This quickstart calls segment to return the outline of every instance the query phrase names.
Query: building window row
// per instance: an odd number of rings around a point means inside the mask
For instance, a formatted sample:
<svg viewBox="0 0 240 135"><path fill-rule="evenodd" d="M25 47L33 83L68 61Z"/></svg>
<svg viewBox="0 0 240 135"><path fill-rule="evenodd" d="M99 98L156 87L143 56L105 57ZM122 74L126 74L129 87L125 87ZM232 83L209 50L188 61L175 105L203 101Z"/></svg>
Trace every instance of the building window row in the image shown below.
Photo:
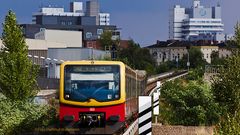
<svg viewBox="0 0 240 135"><path fill-rule="evenodd" d="M184 24L193 23L221 23L221 21L185 21Z"/></svg>
<svg viewBox="0 0 240 135"><path fill-rule="evenodd" d="M221 26L184 26L181 28L187 28L185 29L194 28L224 28Z"/></svg>
<svg viewBox="0 0 240 135"><path fill-rule="evenodd" d="M60 24L63 25L73 25L73 22L71 21L61 21Z"/></svg>

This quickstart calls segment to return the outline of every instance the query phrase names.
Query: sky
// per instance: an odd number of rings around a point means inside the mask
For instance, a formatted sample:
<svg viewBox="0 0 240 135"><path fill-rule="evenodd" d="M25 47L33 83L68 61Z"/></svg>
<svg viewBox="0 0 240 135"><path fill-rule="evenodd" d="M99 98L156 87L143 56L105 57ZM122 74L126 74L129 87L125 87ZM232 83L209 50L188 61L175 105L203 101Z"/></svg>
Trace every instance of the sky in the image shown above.
<svg viewBox="0 0 240 135"><path fill-rule="evenodd" d="M110 20L112 25L116 25L121 31L121 39L132 39L136 42L143 46L152 45L158 40L168 40L168 30L169 10L176 4L180 5L184 7L188 7L192 6L192 0L99 0L100 4L100 11L105 12L109 12L111 16ZM69 11L69 3L74 0L1 0L0 5L0 22L3 23L5 16L10 9L14 11L17 17L18 23L23 24L27 23L30 24L32 19L32 13L38 11L40 6L46 6L50 5L55 6L64 7L65 11ZM240 22L240 0L201 0L201 5L209 7L216 6L219 1L222 8L222 17L224 25L225 30L224 32L228 34L234 34L234 27L238 20ZM75 0L76 1L86 2L86 0ZM2 25L0 28L0 32L2 32Z"/></svg>

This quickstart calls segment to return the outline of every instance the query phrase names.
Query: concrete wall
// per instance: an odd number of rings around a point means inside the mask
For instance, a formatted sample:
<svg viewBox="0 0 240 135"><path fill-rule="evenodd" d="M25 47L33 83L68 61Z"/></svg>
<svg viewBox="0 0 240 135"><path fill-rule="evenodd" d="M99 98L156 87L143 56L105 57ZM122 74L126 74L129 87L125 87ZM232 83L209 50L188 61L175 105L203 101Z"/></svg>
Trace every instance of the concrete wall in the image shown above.
<svg viewBox="0 0 240 135"><path fill-rule="evenodd" d="M48 48L66 48L67 46L67 44L65 43L53 42L44 40L32 39L26 39L26 43L28 47L28 50L48 50Z"/></svg>
<svg viewBox="0 0 240 135"><path fill-rule="evenodd" d="M152 127L153 127L152 130L153 135L213 135L214 133L214 127L195 126L162 126L158 124L153 124Z"/></svg>
<svg viewBox="0 0 240 135"><path fill-rule="evenodd" d="M96 60L102 59L107 55L105 51L98 50L94 49L93 50L88 48L53 48L49 48L48 53L48 57L52 59L55 59L67 61L73 61L88 60L92 59L92 55L95 61ZM61 62L57 61L47 61L48 69L48 77L51 78L60 78L60 66Z"/></svg>
<svg viewBox="0 0 240 135"><path fill-rule="evenodd" d="M45 40L29 39L27 39L25 40L28 47L28 50L48 50L48 48L66 48L67 46L66 44L54 42L50 42ZM2 47L3 46L2 41L0 38L0 47Z"/></svg>
<svg viewBox="0 0 240 135"><path fill-rule="evenodd" d="M59 30L55 30L45 29L41 31L40 32L35 34L35 39L40 39L49 41L54 42L63 43L67 45L67 47L82 47L82 32L80 31L73 31Z"/></svg>

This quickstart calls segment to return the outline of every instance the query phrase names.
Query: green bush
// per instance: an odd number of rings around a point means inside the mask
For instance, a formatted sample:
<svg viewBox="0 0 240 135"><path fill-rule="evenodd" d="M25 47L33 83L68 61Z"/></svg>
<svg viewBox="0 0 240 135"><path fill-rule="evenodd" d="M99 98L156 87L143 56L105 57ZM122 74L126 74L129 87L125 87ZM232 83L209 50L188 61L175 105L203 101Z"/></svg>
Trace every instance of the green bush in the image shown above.
<svg viewBox="0 0 240 135"><path fill-rule="evenodd" d="M28 132L32 132L35 128L44 127L48 126L51 121L54 120L55 112L51 107L44 105L39 105L29 102L17 101L19 102L9 100L0 96L0 135L6 135L19 134Z"/></svg>
<svg viewBox="0 0 240 135"><path fill-rule="evenodd" d="M177 125L193 126L206 125L213 125L219 122L220 115L219 110L218 104L214 102L212 94L210 90L210 86L206 84L202 84L202 82L195 81L191 81L187 82L186 80L175 80L177 81L166 82L161 89L161 91L160 114L162 119L162 123L166 124Z"/></svg>
<svg viewBox="0 0 240 135"><path fill-rule="evenodd" d="M240 135L240 113L239 111L236 115L232 116L229 113L223 120L222 118L221 122L217 125L215 134L218 135Z"/></svg>
<svg viewBox="0 0 240 135"><path fill-rule="evenodd" d="M204 69L202 68L194 68L196 69L191 69L188 74L187 79L190 80L202 80L204 73Z"/></svg>

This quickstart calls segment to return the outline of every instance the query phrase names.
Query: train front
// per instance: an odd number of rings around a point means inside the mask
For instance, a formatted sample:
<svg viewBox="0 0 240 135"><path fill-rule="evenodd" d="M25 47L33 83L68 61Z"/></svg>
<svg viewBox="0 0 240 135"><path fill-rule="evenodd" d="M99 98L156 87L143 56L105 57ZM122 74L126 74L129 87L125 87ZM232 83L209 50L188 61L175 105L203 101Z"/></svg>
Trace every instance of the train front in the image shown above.
<svg viewBox="0 0 240 135"><path fill-rule="evenodd" d="M66 62L61 65L60 90L60 121L64 123L74 122L78 126L81 128L100 127L105 127L109 124L117 123L121 125L125 120L125 95L126 95L124 90L125 86L125 66L122 62L106 61L79 61L75 62Z"/></svg>

